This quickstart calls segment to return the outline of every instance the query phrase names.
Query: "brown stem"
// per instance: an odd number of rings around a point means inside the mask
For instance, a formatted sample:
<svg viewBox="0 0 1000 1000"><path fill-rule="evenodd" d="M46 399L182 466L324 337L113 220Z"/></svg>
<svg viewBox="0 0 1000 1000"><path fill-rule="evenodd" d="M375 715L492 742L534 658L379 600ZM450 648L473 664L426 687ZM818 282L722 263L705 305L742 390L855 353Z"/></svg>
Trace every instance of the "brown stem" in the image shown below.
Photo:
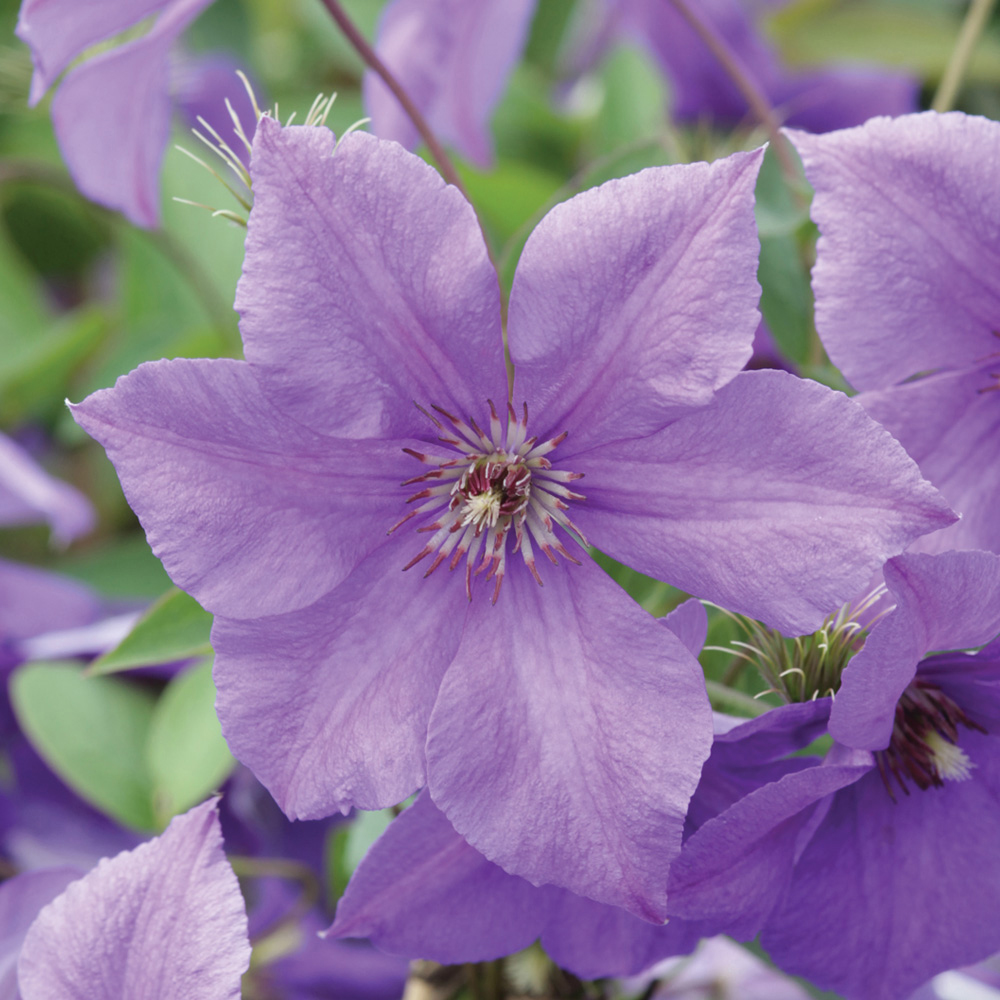
<svg viewBox="0 0 1000 1000"><path fill-rule="evenodd" d="M767 132L783 173L793 191L797 190L798 175L788 141L781 133L780 124L768 100L740 59L724 39L697 15L686 0L668 0L708 48L745 99L752 113Z"/></svg>

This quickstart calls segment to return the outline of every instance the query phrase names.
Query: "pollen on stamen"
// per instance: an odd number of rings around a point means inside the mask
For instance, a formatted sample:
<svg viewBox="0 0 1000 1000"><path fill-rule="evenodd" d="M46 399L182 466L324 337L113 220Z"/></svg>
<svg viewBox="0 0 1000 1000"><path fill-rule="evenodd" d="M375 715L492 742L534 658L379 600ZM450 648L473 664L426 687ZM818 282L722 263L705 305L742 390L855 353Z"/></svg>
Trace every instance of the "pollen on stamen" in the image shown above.
<svg viewBox="0 0 1000 1000"><path fill-rule="evenodd" d="M564 432L539 444L537 437L527 437L528 406L520 416L508 402L506 429L492 400L488 400L488 431L471 417L466 420L433 403L428 410L416 404L438 432L437 441L451 449L449 454L433 455L407 447L403 451L429 469L404 481L403 486L422 485L405 503L425 501L389 529L390 534L417 514L428 515L430 522L417 527L417 533L435 532L421 551L402 568L408 570L429 555L436 553L424 575L429 576L447 561L449 571L466 562L466 593L470 600L472 576L494 581L492 601L497 601L506 572L507 540L512 531L515 539L512 552L520 555L535 581L544 585L535 560L536 546L556 565L556 553L573 563L580 564L566 549L555 530L560 529L586 548L586 538L567 515L571 503L586 499L565 485L582 478L581 474L553 468L548 457L568 435Z"/></svg>
<svg viewBox="0 0 1000 1000"><path fill-rule="evenodd" d="M971 779L972 771L976 766L959 746L945 739L937 731L931 731L925 738L925 744L930 752L931 764L939 777L945 781L965 781Z"/></svg>

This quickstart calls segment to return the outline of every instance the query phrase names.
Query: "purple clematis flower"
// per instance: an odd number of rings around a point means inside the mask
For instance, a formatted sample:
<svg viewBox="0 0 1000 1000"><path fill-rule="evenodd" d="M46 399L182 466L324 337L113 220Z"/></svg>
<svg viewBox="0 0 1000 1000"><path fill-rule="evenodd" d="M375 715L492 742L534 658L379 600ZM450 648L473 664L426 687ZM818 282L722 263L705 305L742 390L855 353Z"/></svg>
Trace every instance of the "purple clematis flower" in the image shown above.
<svg viewBox="0 0 1000 1000"><path fill-rule="evenodd" d="M252 164L255 198L237 301L247 360L179 360L147 364L73 409L80 424L105 445L152 545L175 580L213 613L219 714L228 743L293 818L388 806L424 786L455 828L490 860L534 883L553 883L657 921L665 914L666 874L711 738L709 709L699 665L684 645L625 596L576 544L585 536L616 558L710 599L801 632L856 590L886 555L953 517L895 442L846 397L780 372L741 373L758 322L753 190L760 153L738 154L717 163L653 169L580 195L549 213L525 246L512 292L508 334L517 380L508 405L497 282L470 205L428 166L396 144L353 133L338 144L324 128L284 128L266 118L258 127Z"/></svg>
<svg viewBox="0 0 1000 1000"><path fill-rule="evenodd" d="M90 199L121 212L137 225L153 228L160 223L160 172L169 137L172 108L171 90L176 90L182 109L201 104L206 77L215 65L208 61L200 67L184 58L174 80L170 53L179 36L213 0L97 0L83 5L76 0L23 0L16 33L31 49L34 69L29 103L36 105L65 69L91 46L109 39L155 15L155 21L148 32L89 59L68 71L52 102L53 126L65 161L77 187ZM205 117L215 126L220 118L226 126L224 100L228 96L238 108L247 99L241 84L233 74L214 95L215 115ZM231 124L222 135L231 139ZM252 124L253 115L241 120ZM215 74L214 86L221 82Z"/></svg>
<svg viewBox="0 0 1000 1000"><path fill-rule="evenodd" d="M864 648L848 664L831 711L828 699L786 707L731 731L737 743L757 725L788 735L798 713L830 714L829 730L837 742L822 763L791 757L795 769L750 791L703 822L687 841L671 876L671 914L746 939L762 932L762 943L780 967L854 1000L898 1000L937 972L985 958L1000 948L1000 875L994 835L1000 818L1000 644L996 640L975 652L954 652L986 643L1000 631L1000 557L982 551L905 555L887 563L884 578L898 605L870 633ZM784 753L805 745L816 733L807 726L784 747Z"/></svg>
<svg viewBox="0 0 1000 1000"><path fill-rule="evenodd" d="M895 435L962 516L961 522L918 543L925 552L969 547L1000 551L1000 464L996 444L1000 436L1000 202L994 181L1000 146L1000 123L956 113L928 113L893 120L877 119L861 127L820 137L791 132L790 137L802 156L807 176L816 191L812 212L821 232L813 274L817 329L832 360L860 393L858 400Z"/></svg>
<svg viewBox="0 0 1000 1000"><path fill-rule="evenodd" d="M224 855L215 804L209 801L174 819L162 835L114 858L102 860L95 869L77 881L71 869L44 870L20 875L0 886L0 921L5 925L0 958L11 986L10 968L16 955L20 1000L120 1000L123 996L154 1000L238 1000L241 976L249 964L250 950L245 911L237 880Z"/></svg>

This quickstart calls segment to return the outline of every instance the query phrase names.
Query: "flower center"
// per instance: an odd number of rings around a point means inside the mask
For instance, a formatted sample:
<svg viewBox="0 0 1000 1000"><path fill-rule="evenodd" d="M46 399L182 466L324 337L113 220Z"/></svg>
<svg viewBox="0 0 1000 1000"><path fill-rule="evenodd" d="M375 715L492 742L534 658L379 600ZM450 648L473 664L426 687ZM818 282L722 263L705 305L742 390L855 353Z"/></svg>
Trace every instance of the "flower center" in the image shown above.
<svg viewBox="0 0 1000 1000"><path fill-rule="evenodd" d="M403 569L407 570L430 554L437 553L424 576L428 577L447 559L452 571L464 560L466 567L466 591L471 601L471 577L486 572L486 580L495 579L492 601L496 603L505 573L508 535L514 534L513 554L519 552L537 583L542 584L533 553L536 546L556 565L556 552L576 564L555 533L556 526L573 534L580 545L588 545L582 533L567 517L568 502L585 499L566 485L583 475L555 469L547 456L567 437L565 432L543 443L527 436L527 405L520 419L509 403L505 430L493 402L488 400L490 415L488 434L471 419L468 424L439 407L431 407L445 422L418 406L441 433L437 439L452 450L446 456L430 455L407 448L402 450L432 470L405 481L403 485L426 484L406 502L424 501L390 529L390 534L413 517L425 514L430 522L419 527L417 532L434 534L424 547Z"/></svg>
<svg viewBox="0 0 1000 1000"><path fill-rule="evenodd" d="M933 787L942 788L945 781L963 781L969 778L974 765L962 749L958 747L959 726L984 732L981 726L972 721L954 701L935 686L916 680L907 687L896 706L892 736L889 747L875 754L881 776L891 799L895 800L889 777L893 776L905 795L909 795L908 781L923 790Z"/></svg>

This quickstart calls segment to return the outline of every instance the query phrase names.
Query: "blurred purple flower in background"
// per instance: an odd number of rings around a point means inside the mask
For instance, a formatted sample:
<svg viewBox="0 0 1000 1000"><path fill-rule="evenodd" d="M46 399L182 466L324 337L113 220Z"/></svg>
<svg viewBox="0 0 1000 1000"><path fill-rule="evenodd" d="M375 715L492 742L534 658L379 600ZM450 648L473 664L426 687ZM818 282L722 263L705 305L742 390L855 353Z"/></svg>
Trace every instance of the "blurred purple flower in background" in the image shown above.
<svg viewBox="0 0 1000 1000"><path fill-rule="evenodd" d="M136 225L153 228L160 223L160 172L169 137L174 96L182 110L204 114L206 92L211 92L211 114L204 116L237 151L224 102L229 97L249 133L255 119L244 89L237 77L219 71L225 60L216 56L199 60L184 55L175 61L173 47L183 32L213 0L103 0L82 4L75 0L23 0L16 35L31 48L34 70L29 103L36 104L70 64L95 44L109 40L155 15L156 20L148 31L70 68L52 100L52 123L67 167L81 192L98 203L122 212Z"/></svg>
<svg viewBox="0 0 1000 1000"><path fill-rule="evenodd" d="M536 0L481 0L474 4L456 0L394 0L384 9L377 33L377 52L440 138L482 169L494 160L488 122L526 43ZM816 133L858 124L877 114L899 115L916 110L920 83L908 73L876 67L840 66L804 71L789 70L755 27L746 0L701 0L694 6L703 23L729 47L745 72L773 105L780 120ZM579 8L566 65L573 78L595 65L611 45L625 39L646 50L673 87L672 116L680 122L709 120L728 127L753 117L744 97L719 61L669 0L592 0ZM382 80L370 69L365 76L365 101L375 134L415 147L419 133Z"/></svg>
<svg viewBox="0 0 1000 1000"><path fill-rule="evenodd" d="M898 438L962 517L960 523L917 542L919 549L980 548L1000 552L1000 289L1000 193L995 182L1000 146L1000 123L959 113L927 113L893 120L877 119L862 127L817 137L794 132L789 135L802 156L807 176L816 191L812 212L821 232L813 275L817 330L833 362L860 393L858 400Z"/></svg>
<svg viewBox="0 0 1000 1000"><path fill-rule="evenodd" d="M539 567L534 553L577 561L562 545L581 533L639 570L792 630L814 627L889 555L952 516L891 438L842 395L778 372L741 373L758 320L753 190L760 154L738 154L720 162L653 169L585 193L551 211L528 240L514 281L508 328L520 407L507 411L497 282L469 204L425 164L394 144L352 133L335 149L332 133L262 121L255 141L253 210L237 304L248 362L177 360L146 365L74 408L78 421L106 446L153 548L176 581L215 614L217 706L227 740L293 818L388 806L424 786L462 835L497 864L536 883L551 882L655 920L664 914L666 873L712 733L702 674L693 656L586 557L580 566ZM482 570L494 595L466 593ZM430 580L402 571L427 555ZM427 544L398 528L413 516ZM568 487L586 472L586 498Z"/></svg>

